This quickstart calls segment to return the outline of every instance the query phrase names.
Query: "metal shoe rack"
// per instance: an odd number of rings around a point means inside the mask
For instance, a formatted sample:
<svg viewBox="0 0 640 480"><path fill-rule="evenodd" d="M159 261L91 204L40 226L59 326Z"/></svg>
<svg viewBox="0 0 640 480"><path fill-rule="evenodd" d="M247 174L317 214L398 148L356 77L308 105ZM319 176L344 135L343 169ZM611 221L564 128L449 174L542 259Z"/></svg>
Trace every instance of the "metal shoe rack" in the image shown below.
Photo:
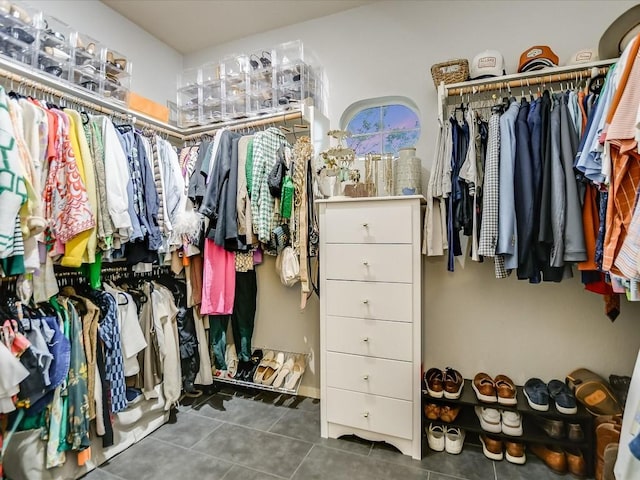
<svg viewBox="0 0 640 480"><path fill-rule="evenodd" d="M281 387L276 388L271 385L258 384L251 381L243 381L228 377L220 377L214 376L214 382L218 382L247 388L267 391L296 396L303 378L310 364L310 354L304 354L293 352L289 352L281 350L277 350L278 354L281 352L285 354L285 358L300 356L305 358L305 369L300 376L295 385L292 389ZM264 352L271 350L277 351L273 349L260 347L254 347L254 349L260 349ZM277 372L273 374L277 376Z"/></svg>

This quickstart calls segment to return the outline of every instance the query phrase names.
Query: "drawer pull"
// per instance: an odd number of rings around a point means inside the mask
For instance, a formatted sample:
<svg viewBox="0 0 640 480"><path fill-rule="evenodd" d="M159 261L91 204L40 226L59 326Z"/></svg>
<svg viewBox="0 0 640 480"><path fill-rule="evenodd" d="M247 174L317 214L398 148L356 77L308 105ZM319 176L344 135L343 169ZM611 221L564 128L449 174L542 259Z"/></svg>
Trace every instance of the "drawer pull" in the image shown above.
<svg viewBox="0 0 640 480"><path fill-rule="evenodd" d="M368 267L369 266L369 262L367 260L363 260L363 265Z"/></svg>
<svg viewBox="0 0 640 480"><path fill-rule="evenodd" d="M369 412L364 412L363 415L364 418L368 418L369 416Z"/></svg>
<svg viewBox="0 0 640 480"><path fill-rule="evenodd" d="M364 337L363 340L363 342L368 342L369 340L369 338L368 337Z"/></svg>
<svg viewBox="0 0 640 480"><path fill-rule="evenodd" d="M364 223L362 224L363 228L368 229L369 225L368 223Z"/></svg>
<svg viewBox="0 0 640 480"><path fill-rule="evenodd" d="M367 374L366 374L363 376L363 380L367 381L369 379L369 375Z"/></svg>
<svg viewBox="0 0 640 480"><path fill-rule="evenodd" d="M369 304L369 300L368 299L364 299L362 303L366 305L367 304Z"/></svg>

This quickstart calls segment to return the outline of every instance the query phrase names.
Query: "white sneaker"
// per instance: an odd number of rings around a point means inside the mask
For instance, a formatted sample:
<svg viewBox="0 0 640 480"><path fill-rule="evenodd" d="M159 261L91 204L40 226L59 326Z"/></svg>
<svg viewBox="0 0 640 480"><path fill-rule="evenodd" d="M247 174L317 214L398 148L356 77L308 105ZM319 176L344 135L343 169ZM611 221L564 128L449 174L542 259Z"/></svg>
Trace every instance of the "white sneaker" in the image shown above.
<svg viewBox="0 0 640 480"><path fill-rule="evenodd" d="M461 453L463 447L465 436L465 431L459 428L449 427L445 433L445 449L447 453L453 454L457 454Z"/></svg>
<svg viewBox="0 0 640 480"><path fill-rule="evenodd" d="M501 426L502 433L512 436L522 436L523 434L522 421L521 416L518 412L507 410L501 410L501 415L502 419Z"/></svg>
<svg viewBox="0 0 640 480"><path fill-rule="evenodd" d="M475 412L479 419L481 427L484 431L492 433L500 433L502 432L500 416L500 412L496 409L478 406L475 407Z"/></svg>
<svg viewBox="0 0 640 480"><path fill-rule="evenodd" d="M445 451L445 431L443 426L439 425L430 424L428 428L427 434L428 444L429 448L434 451Z"/></svg>

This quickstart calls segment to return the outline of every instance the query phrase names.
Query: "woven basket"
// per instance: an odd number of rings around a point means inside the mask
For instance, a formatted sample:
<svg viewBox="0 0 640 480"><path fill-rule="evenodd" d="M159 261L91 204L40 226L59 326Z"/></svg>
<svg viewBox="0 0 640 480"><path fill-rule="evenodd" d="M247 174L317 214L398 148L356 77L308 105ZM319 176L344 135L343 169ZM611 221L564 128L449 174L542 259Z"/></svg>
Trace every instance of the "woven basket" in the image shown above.
<svg viewBox="0 0 640 480"><path fill-rule="evenodd" d="M467 59L457 59L435 64L431 68L431 73L436 89L441 82L447 84L468 81L469 75L469 65Z"/></svg>

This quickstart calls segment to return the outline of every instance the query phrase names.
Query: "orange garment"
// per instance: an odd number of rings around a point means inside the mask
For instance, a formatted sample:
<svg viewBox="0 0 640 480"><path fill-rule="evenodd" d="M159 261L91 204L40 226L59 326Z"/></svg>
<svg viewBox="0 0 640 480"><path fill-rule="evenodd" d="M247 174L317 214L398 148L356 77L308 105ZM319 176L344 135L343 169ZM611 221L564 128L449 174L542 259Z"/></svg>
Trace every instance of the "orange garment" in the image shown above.
<svg viewBox="0 0 640 480"><path fill-rule="evenodd" d="M635 37L626 61L625 67L613 98L610 104L605 123L606 125L610 125L621 101L621 99L625 92L627 83L631 73L632 69L637 62L636 61L638 55L638 51L640 47L640 34ZM634 112L634 122L635 120L635 113L637 113L637 102L636 105L636 112Z"/></svg>
<svg viewBox="0 0 640 480"><path fill-rule="evenodd" d="M593 184L589 183L586 187L584 200L584 204L582 212L583 228L587 257L586 261L577 263L579 271L593 271L598 270L595 260L596 239L597 239L599 227L599 212L597 198L597 189Z"/></svg>
<svg viewBox="0 0 640 480"><path fill-rule="evenodd" d="M635 138L636 132L636 119L640 102L640 50L636 50L636 55L628 58L627 65L632 64L629 75L623 87L622 82L616 93L616 98L619 97L619 102L615 110L610 110L607 119L608 128L606 138L607 140L626 139ZM640 34L637 39L640 44Z"/></svg>
<svg viewBox="0 0 640 480"><path fill-rule="evenodd" d="M612 173L607 206L606 227L602 270L621 275L618 269L614 267L614 261L624 241L634 211L636 193L640 184L640 155L636 150L637 142L632 139L610 141L611 149Z"/></svg>
<svg viewBox="0 0 640 480"><path fill-rule="evenodd" d="M583 132L583 136L586 132L588 120L587 112L584 107L585 90L579 90L577 94L577 101L579 108L581 112L581 126L582 124L581 132Z"/></svg>

